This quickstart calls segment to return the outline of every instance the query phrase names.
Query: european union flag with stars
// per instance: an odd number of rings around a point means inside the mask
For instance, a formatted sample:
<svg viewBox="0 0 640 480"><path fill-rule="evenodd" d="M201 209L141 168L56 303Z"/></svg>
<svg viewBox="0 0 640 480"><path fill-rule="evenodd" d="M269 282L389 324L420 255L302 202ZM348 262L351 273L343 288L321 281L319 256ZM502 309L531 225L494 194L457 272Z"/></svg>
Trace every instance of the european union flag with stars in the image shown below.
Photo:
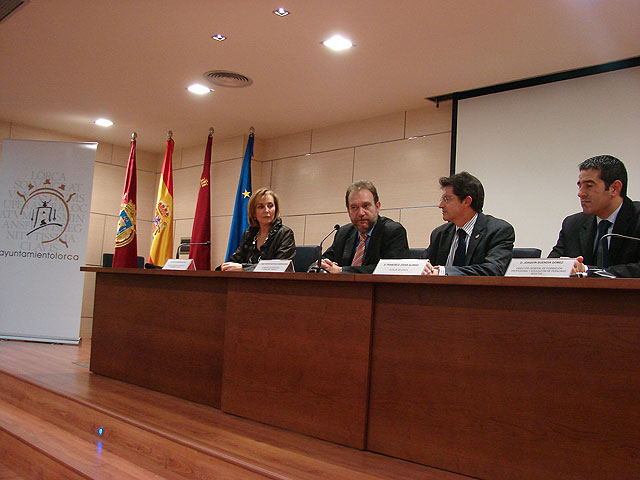
<svg viewBox="0 0 640 480"><path fill-rule="evenodd" d="M250 132L245 152L240 176L235 200L235 204L225 261L229 261L230 256L234 254L240 243L244 231L249 227L248 218L248 204L251 194L251 160L253 156L254 142L254 133Z"/></svg>

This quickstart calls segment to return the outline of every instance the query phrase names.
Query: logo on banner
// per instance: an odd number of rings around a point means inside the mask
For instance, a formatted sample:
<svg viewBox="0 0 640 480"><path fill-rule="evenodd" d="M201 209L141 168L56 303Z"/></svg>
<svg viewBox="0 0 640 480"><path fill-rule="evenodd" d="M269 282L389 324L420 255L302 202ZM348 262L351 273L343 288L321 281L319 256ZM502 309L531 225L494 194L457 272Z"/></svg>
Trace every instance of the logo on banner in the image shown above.
<svg viewBox="0 0 640 480"><path fill-rule="evenodd" d="M154 237L160 233L162 229L168 225L168 219L171 213L168 205L162 201L158 201L156 208L156 215L154 219L153 228L153 235Z"/></svg>
<svg viewBox="0 0 640 480"><path fill-rule="evenodd" d="M69 225L70 214L69 209L69 203L77 193L66 194L66 184L54 186L48 177L43 183L42 187L38 188L29 182L27 193L17 192L15 193L24 200L18 214L24 219L28 219L27 229L25 234L27 238L35 240L43 244L58 241L68 247L68 243L63 237Z"/></svg>
<svg viewBox="0 0 640 480"><path fill-rule="evenodd" d="M135 206L130 200L128 203L121 204L120 219L119 217L116 239L116 247L123 247L129 244L135 237L135 221L136 217Z"/></svg>

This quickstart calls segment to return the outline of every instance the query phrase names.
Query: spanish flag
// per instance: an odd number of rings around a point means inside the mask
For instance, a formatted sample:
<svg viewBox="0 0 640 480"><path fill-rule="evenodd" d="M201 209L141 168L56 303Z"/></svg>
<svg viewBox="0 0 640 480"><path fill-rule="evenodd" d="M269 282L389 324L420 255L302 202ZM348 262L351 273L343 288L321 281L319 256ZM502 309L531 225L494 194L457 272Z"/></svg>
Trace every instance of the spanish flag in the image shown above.
<svg viewBox="0 0 640 480"><path fill-rule="evenodd" d="M172 258L174 229L173 224L173 190L172 167L172 155L174 147L174 142L172 138L172 132L169 132L169 137L167 141L166 153L164 159L162 170L162 174L159 181L158 192L153 225L152 241L149 258L149 262L155 265L164 266L167 260Z"/></svg>
<svg viewBox="0 0 640 480"><path fill-rule="evenodd" d="M191 245L189 251L189 258L193 259L197 270L210 270L211 246L211 224L210 201L210 169L214 128L210 128L205 153L203 169L201 177L191 238Z"/></svg>
<svg viewBox="0 0 640 480"><path fill-rule="evenodd" d="M122 200L116 236L114 255L112 265L115 268L137 268L137 246L136 223L136 195L137 189L136 166L136 139L137 135L134 131L132 137Z"/></svg>

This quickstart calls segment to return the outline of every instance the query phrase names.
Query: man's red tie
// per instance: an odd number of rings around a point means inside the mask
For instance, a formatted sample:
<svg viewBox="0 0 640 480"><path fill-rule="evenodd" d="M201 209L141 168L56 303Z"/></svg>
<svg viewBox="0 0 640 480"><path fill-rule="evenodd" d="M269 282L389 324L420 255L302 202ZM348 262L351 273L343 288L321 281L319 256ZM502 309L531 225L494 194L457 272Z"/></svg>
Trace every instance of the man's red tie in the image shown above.
<svg viewBox="0 0 640 480"><path fill-rule="evenodd" d="M361 266L364 258L365 250L367 235L366 233L361 233L359 243L357 248L351 266Z"/></svg>

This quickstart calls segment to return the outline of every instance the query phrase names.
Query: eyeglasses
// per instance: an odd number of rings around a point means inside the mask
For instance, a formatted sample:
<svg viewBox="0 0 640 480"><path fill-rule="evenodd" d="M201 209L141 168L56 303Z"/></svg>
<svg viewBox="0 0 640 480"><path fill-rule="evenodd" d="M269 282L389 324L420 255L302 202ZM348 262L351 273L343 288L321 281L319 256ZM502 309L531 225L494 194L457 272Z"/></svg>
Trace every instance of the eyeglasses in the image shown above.
<svg viewBox="0 0 640 480"><path fill-rule="evenodd" d="M453 196L442 196L440 200L440 202L446 204L454 198L456 198Z"/></svg>

